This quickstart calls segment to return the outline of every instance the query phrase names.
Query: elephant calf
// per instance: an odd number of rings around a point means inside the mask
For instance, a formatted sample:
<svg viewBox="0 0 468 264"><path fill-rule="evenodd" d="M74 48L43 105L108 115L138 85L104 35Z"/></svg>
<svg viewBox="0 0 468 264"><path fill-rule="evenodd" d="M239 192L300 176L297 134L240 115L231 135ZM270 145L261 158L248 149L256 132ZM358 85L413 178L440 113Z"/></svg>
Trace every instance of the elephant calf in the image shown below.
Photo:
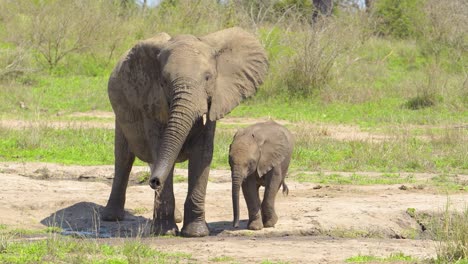
<svg viewBox="0 0 468 264"><path fill-rule="evenodd" d="M290 162L294 144L292 135L285 127L273 121L270 121L262 123L258 123L243 129L239 129L235 135L232 144L230 145L229 160L232 176L232 191L233 211L234 217L233 226L238 228L239 222L239 191L241 186L248 207L249 217L248 228L252 230L259 230L265 227L274 227L278 219L274 209L275 198L281 184L283 187L283 193L288 194L288 188L284 181ZM259 193L259 186L265 186L264 198L261 203Z"/></svg>

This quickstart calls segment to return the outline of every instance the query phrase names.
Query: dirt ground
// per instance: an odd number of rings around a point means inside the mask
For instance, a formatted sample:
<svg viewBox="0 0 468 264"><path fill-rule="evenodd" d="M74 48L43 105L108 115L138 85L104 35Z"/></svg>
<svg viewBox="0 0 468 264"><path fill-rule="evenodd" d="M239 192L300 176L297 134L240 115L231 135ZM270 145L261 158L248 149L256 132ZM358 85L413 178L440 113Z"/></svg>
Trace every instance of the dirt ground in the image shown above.
<svg viewBox="0 0 468 264"><path fill-rule="evenodd" d="M0 224L29 229L42 229L46 226L61 226L68 234L98 236L110 243L119 243L132 237L142 237L144 242L159 250L167 252L183 252L192 254L194 262L201 263L213 262L215 257L232 257L237 263L258 263L265 260L293 263L342 263L347 258L358 255L388 256L398 252L421 258L435 257L437 242L425 239L420 225L406 213L407 208L414 208L418 211L443 211L448 199L453 209L463 209L467 203L468 193L443 194L432 188L400 190L399 185L345 186L321 186L311 183L300 183L287 179L290 192L288 197L278 193L276 205L279 221L276 227L257 231L246 230L247 214L245 203L241 202L241 225L239 229L232 229L231 185L229 171L211 170L207 193L206 208L206 219L211 230L211 236L203 238L160 238L147 236L151 218L154 193L146 183L140 185L136 182L139 174L149 170L145 167L133 167L131 184L127 190L126 219L118 223L99 221L98 212L106 202L110 191L110 185L113 174L113 166L65 166L47 163L0 163L0 176L2 180L0 191ZM182 209L187 189L187 182L175 183L176 205ZM178 169L175 174L187 177L187 170ZM434 177L430 174L419 174L417 178Z"/></svg>

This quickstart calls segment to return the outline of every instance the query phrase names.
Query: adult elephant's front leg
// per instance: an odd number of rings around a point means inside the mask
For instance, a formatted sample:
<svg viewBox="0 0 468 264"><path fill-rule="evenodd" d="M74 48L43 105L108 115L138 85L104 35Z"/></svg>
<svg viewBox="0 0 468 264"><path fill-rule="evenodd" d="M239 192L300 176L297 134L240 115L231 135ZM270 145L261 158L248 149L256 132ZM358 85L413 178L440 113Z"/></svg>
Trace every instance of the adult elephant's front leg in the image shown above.
<svg viewBox="0 0 468 264"><path fill-rule="evenodd" d="M154 207L153 220L153 228L152 233L159 235L177 235L178 231L178 228L175 222L174 212L175 208L175 201L173 189L173 174L174 168L172 168L170 173L160 193L156 192L155 193Z"/></svg>
<svg viewBox="0 0 468 264"><path fill-rule="evenodd" d="M104 221L119 221L124 219L124 208L126 197L126 191L130 173L135 157L134 153L131 152L128 142L124 135L120 126L116 120L115 131L115 148L114 152L115 158L115 173L112 185L111 193L106 206L101 213L101 219Z"/></svg>
<svg viewBox="0 0 468 264"><path fill-rule="evenodd" d="M197 140L190 146L188 179L188 192L184 207L184 222L181 234L182 236L191 237L200 237L209 235L209 230L205 220L205 202L206 190L211 162L213 154L213 149L215 129L216 123L208 121L203 132Z"/></svg>

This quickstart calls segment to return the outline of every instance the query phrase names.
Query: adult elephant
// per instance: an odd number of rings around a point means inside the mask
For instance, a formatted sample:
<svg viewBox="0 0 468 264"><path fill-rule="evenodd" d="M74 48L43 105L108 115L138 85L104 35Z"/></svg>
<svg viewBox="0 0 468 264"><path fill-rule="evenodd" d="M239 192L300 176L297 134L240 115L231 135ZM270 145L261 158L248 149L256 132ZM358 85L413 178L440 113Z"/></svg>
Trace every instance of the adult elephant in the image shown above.
<svg viewBox="0 0 468 264"><path fill-rule="evenodd" d="M139 43L126 53L118 63L110 77L108 85L108 92L112 107L116 115L115 132L115 176L108 202L101 215L102 220L113 221L123 219L126 189L130 173L135 156L150 164L151 174L149 181L151 188L155 189L155 200L153 232L157 234L177 234L178 228L174 219L175 206L173 188L173 171L175 162L188 161L188 191L184 207L184 219L181 235L191 237L207 236L210 232L205 221L205 210L204 206L209 169L212 158L216 121L228 113L244 99L255 94L257 88L262 82L268 70L268 62L264 49L255 37L239 28L230 28L200 37L189 35L181 35L173 37L163 33Z"/></svg>

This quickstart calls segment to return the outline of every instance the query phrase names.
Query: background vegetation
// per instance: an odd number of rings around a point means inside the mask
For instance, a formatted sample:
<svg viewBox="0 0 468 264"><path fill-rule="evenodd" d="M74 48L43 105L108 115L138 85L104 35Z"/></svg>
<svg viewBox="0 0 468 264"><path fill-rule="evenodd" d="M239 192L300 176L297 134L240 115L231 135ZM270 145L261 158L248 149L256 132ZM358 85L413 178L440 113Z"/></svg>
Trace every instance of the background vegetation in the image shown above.
<svg viewBox="0 0 468 264"><path fill-rule="evenodd" d="M464 0L443 1L431 0L373 1L372 8L359 7L356 1L336 0L332 16L320 18L313 22L311 18L313 7L310 1L294 0L231 1L189 0L166 0L156 7L142 6L131 1L91 1L23 0L25 1L0 1L0 117L5 121L13 119L42 122L39 126L26 126L20 133L16 127L0 126L0 160L33 160L85 164L112 164L112 130L100 128L90 129L79 128L58 129L47 124L58 120L68 122L91 119L70 115L76 112L111 111L106 90L108 76L119 57L136 42L163 31L173 35L184 33L201 35L232 26L240 26L257 35L267 50L270 61L270 74L256 97L245 102L231 113L231 117L271 118L289 121L288 127L296 134L297 142L292 168L302 170L332 170L423 171L465 173L468 168L467 119L468 91L468 6ZM227 149L237 125L221 125L218 130L214 167L227 167ZM384 138L376 141L365 138L334 139L333 126L346 125ZM104 123L113 120L91 117Z"/></svg>

